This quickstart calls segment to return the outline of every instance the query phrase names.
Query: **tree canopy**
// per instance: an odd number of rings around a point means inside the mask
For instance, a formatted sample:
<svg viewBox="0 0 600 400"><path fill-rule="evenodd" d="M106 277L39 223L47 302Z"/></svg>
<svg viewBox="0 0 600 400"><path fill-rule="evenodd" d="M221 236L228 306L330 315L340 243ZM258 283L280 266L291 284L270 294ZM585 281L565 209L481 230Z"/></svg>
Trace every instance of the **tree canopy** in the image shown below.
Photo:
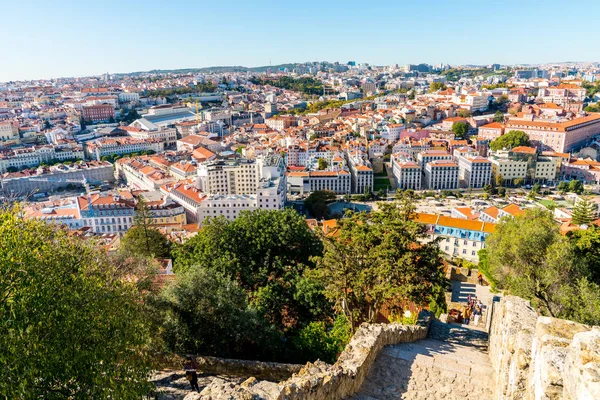
<svg viewBox="0 0 600 400"><path fill-rule="evenodd" d="M430 84L429 93L433 93L436 92L440 90L445 90L447 87L443 83L439 82L433 82Z"/></svg>
<svg viewBox="0 0 600 400"><path fill-rule="evenodd" d="M496 122L503 123L505 118L504 117L504 113L498 110L494 115L494 121Z"/></svg>
<svg viewBox="0 0 600 400"><path fill-rule="evenodd" d="M459 122L454 123L452 127L452 130L455 134L456 139L462 139L466 138L466 134L468 133L469 129L469 124L463 121L459 121Z"/></svg>
<svg viewBox="0 0 600 400"><path fill-rule="evenodd" d="M323 244L306 223L303 217L290 208L283 210L259 210L241 213L239 217L233 221L229 221L224 218L214 218L205 223L201 231L177 250L175 267L179 273L200 266L220 271L250 293L251 302L265 317L269 322L274 324L284 331L295 328L315 318L329 313L329 306L320 291L318 284L304 276L304 271L312 267L311 257L321 254Z"/></svg>
<svg viewBox="0 0 600 400"><path fill-rule="evenodd" d="M531 300L533 305L543 314L559 318L573 319L580 322L597 324L600 320L600 287L590 279L592 268L599 268L586 262L595 262L595 256L587 260L577 258L577 254L583 251L597 239L576 241L563 236L559 232L558 226L554 221L550 212L537 209L528 209L525 214L512 218L504 218L496 227L496 231L486 239L487 257L487 270L500 287L508 290L512 294ZM588 303L583 304L580 298L585 298Z"/></svg>
<svg viewBox="0 0 600 400"><path fill-rule="evenodd" d="M522 146L530 146L529 136L524 132L519 130L512 130L494 140L490 144L490 148L494 151L505 149L511 149L515 147Z"/></svg>
<svg viewBox="0 0 600 400"><path fill-rule="evenodd" d="M178 276L175 283L165 288L159 297L159 309L163 312L162 320L165 344L168 350L181 354L190 353L223 357L253 359L272 359L274 354L282 344L281 337L277 331L269 326L254 309L249 306L246 292L234 281L218 270L201 267L190 269Z"/></svg>
<svg viewBox="0 0 600 400"><path fill-rule="evenodd" d="M324 191L315 191L310 194L306 199L304 203L308 211L314 218L319 219L325 219L329 217L330 211L327 204L332 201L336 199L335 193L331 191Z"/></svg>
<svg viewBox="0 0 600 400"><path fill-rule="evenodd" d="M126 232L121 241L121 249L124 253L139 256L161 258L165 258L170 256L171 245L169 241L165 236L152 226L152 215L144 199L140 197L136 206L136 213L134 217L134 225Z"/></svg>
<svg viewBox="0 0 600 400"><path fill-rule="evenodd" d="M588 225L596 218L597 210L597 204L591 201L586 198L582 198L576 202L572 214L572 223L576 225Z"/></svg>
<svg viewBox="0 0 600 400"><path fill-rule="evenodd" d="M150 369L146 355L150 332L137 286L125 277L129 272L122 264L101 251L99 246L70 235L67 231L41 221L21 219L16 211L0 212L0 353L0 397L27 399L50 398L140 398L150 392L147 380Z"/></svg>
<svg viewBox="0 0 600 400"><path fill-rule="evenodd" d="M323 95L323 84L320 80L310 77L303 77L295 78L287 76L283 76L275 80L271 80L258 78L251 78L250 81L255 84L264 85L271 85L280 88L297 91L309 95Z"/></svg>
<svg viewBox="0 0 600 400"><path fill-rule="evenodd" d="M351 213L345 218L339 220L336 232L324 238L325 247L323 256L318 259L318 268L311 273L324 283L327 297L334 301L338 310L344 313L355 329L363 321L374 322L383 304L395 305L402 301L410 300L419 304L428 304L435 292L435 288L447 284L441 267L441 254L437 242L421 242L424 237L424 227L411 220L412 204L409 200L402 205L381 202L379 211L370 213Z"/></svg>

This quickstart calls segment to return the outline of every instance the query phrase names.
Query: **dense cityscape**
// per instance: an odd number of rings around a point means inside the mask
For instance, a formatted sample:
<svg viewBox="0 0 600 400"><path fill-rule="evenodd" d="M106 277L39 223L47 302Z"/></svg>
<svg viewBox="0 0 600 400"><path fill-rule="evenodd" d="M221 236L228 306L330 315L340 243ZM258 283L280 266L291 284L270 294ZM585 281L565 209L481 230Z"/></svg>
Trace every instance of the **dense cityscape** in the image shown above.
<svg viewBox="0 0 600 400"><path fill-rule="evenodd" d="M0 399L312 400L457 400L600 399L600 62L584 38L594 37L594 28L575 21L584 9L592 18L598 4L507 4L337 4L267 5L236 2L163 4L159 2L78 4L62 0L51 6L36 1L3 6L6 37L0 49L5 58L0 65ZM534 41L557 18L570 31L551 40ZM521 33L523 21L535 13L526 23L540 30Z"/></svg>

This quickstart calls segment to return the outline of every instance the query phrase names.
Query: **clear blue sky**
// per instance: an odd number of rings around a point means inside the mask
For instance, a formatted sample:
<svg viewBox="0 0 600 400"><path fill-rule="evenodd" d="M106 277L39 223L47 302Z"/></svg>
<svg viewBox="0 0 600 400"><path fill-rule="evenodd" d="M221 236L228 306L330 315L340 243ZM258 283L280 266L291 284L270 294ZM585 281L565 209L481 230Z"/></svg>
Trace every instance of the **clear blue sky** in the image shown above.
<svg viewBox="0 0 600 400"><path fill-rule="evenodd" d="M239 0L98 0L4 0L1 13L3 36L0 42L0 81L68 76L79 76L131 71L228 65L252 66L317 60L366 62L377 65L416 63L482 64L493 63L537 63L557 61L594 61L600 58L599 37L600 0L558 1L468 1L454 0L412 1L398 0L385 1L325 0L283 1Z"/></svg>

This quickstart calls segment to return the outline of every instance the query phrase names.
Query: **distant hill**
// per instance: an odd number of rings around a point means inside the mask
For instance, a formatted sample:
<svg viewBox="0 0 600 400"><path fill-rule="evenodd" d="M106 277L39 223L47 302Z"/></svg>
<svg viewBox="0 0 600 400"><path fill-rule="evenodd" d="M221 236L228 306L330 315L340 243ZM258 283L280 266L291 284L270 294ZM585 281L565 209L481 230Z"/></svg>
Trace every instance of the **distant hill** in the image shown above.
<svg viewBox="0 0 600 400"><path fill-rule="evenodd" d="M149 73L158 74L177 73L175 74L198 73L217 73L240 72L265 72L270 68L274 71L282 68L286 68L289 70L296 68L301 63L289 63L287 64L283 64L268 66L251 67L239 66L218 66L198 68L170 69L155 69L147 71L140 71L128 73L118 73L114 75L130 75L137 76Z"/></svg>

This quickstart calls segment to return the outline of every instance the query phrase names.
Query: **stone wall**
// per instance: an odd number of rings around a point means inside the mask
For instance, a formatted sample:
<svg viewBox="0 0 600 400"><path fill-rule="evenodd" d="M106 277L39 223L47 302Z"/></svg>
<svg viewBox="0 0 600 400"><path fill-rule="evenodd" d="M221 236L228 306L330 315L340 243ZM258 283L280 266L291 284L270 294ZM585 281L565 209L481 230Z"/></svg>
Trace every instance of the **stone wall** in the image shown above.
<svg viewBox="0 0 600 400"><path fill-rule="evenodd" d="M489 353L492 365L496 373L496 396L497 400L514 399L563 399L574 400L600 399L600 328L588 326L569 321L546 317L539 317L528 301L512 296L505 296L500 303L494 303L494 308L489 341Z"/></svg>
<svg viewBox="0 0 600 400"><path fill-rule="evenodd" d="M203 390L197 398L202 399L220 398L239 399L313 400L332 399L342 399L355 393L360 388L379 352L384 346L405 342L411 342L426 338L429 325L430 315L425 312L420 315L418 324L414 326L408 326L396 324L363 324L356 332L334 365L330 365L322 362L308 363L297 373L290 378L277 384L270 382L261 381L251 378L239 385L217 380Z"/></svg>
<svg viewBox="0 0 600 400"><path fill-rule="evenodd" d="M252 376L261 379L276 381L284 380L292 376L292 374L299 372L303 366L302 364L290 364L249 360L232 359L204 356L196 356L195 359L199 367L199 371L204 374L236 376L241 377L248 377ZM161 370L169 369L172 370L177 370L181 369L184 362L184 358L180 356L169 356L169 358L161 358L156 369Z"/></svg>

